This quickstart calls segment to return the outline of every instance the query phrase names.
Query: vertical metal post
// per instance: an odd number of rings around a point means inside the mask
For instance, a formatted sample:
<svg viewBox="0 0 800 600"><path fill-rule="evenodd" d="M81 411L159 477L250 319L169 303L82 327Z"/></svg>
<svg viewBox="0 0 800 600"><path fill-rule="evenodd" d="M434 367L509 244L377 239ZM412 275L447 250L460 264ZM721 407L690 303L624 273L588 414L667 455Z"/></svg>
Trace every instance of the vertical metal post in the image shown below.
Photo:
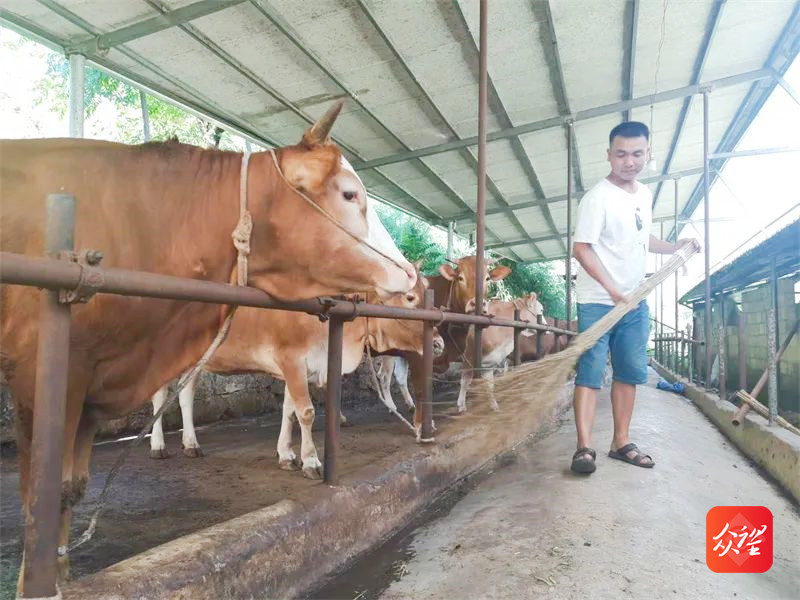
<svg viewBox="0 0 800 600"><path fill-rule="evenodd" d="M694 364L697 355L696 350L696 344L690 343L697 339L696 329L697 331L697 319L694 310L696 305L693 305L692 328L691 336L689 346L689 350L690 354L689 359L689 377L688 377L690 384L694 379L694 373L696 365Z"/></svg>
<svg viewBox="0 0 800 600"><path fill-rule="evenodd" d="M547 333L538 329L535 334L536 336L536 351L537 361L544 357L542 355L543 351L543 337ZM539 324L545 325L546 323L544 316L540 315L538 319Z"/></svg>
<svg viewBox="0 0 800 600"><path fill-rule="evenodd" d="M724 325L721 320L718 324L718 351L719 373L719 397L722 401L727 399L726 372L725 332Z"/></svg>
<svg viewBox="0 0 800 600"><path fill-rule="evenodd" d="M659 320L661 324L661 337L664 338L664 285L663 282L659 285L660 294L659 295L660 300L659 313ZM662 347L667 353L662 364L668 368L669 362L669 345L662 343ZM663 220L660 224L660 239L663 239L664 235L664 224ZM659 270L663 265L663 255L658 254L659 262Z"/></svg>
<svg viewBox="0 0 800 600"><path fill-rule="evenodd" d="M338 460L340 421L340 408L342 362L343 318L331 315L329 322L327 384L325 403L325 434L324 465L323 470L325 483L337 486L339 478Z"/></svg>
<svg viewBox="0 0 800 600"><path fill-rule="evenodd" d="M713 349L712 347L711 312L710 258L710 214L709 206L710 202L709 147L709 91L703 91L703 149L704 157L703 176L704 198L704 232L705 282L704 330L705 350L705 386L707 390L710 385Z"/></svg>
<svg viewBox="0 0 800 600"><path fill-rule="evenodd" d="M447 241L447 256L446 254L448 260L454 260L454 240L455 222L452 221L448 222Z"/></svg>
<svg viewBox="0 0 800 600"><path fill-rule="evenodd" d="M145 92L140 90L139 94L140 96L140 102L142 114L143 129L144 141L148 143L151 139L150 123L149 116L149 111Z"/></svg>
<svg viewBox="0 0 800 600"><path fill-rule="evenodd" d="M434 324L428 320L423 323L423 364L424 378L422 400L420 407L421 413L421 427L420 442L434 442L432 409L433 395L432 383L433 377L433 334ZM426 309L432 309L434 305L434 290L429 289L425 291L425 300L424 305Z"/></svg>
<svg viewBox="0 0 800 600"><path fill-rule="evenodd" d="M488 89L488 9L487 0L480 0L480 37L479 42L480 48L479 67L478 170L477 211L475 299L476 313L481 314L483 310L485 249L485 205L486 183L486 124ZM482 365L482 327L475 325L474 333L475 345L475 356L474 367L480 369Z"/></svg>
<svg viewBox="0 0 800 600"><path fill-rule="evenodd" d="M24 557L21 596L33 598L51 597L56 595L57 567L57 552L60 528L64 428L67 396L70 328L71 313L69 305L60 303L58 291L43 290L40 295L40 309L33 422L30 456L29 487L30 513L25 525ZM46 201L47 219L45 235L45 252L52 258L57 258L61 251L71 251L74 247L75 199L72 195L54 194L48 196Z"/></svg>
<svg viewBox="0 0 800 600"><path fill-rule="evenodd" d="M520 335L522 330L518 328L513 328L513 362L514 366L519 366L521 363L521 358ZM520 320L520 310L515 307L513 320L518 321Z"/></svg>
<svg viewBox="0 0 800 600"><path fill-rule="evenodd" d="M573 123L570 121L567 125L567 253L565 269L566 275L566 315L567 329L571 321L572 274L571 264L572 256L572 206L573 184L572 169L573 171Z"/></svg>
<svg viewBox="0 0 800 600"><path fill-rule="evenodd" d="M747 390L747 355L746 332L746 315L743 311L738 314L738 344L739 366L739 389L743 390Z"/></svg>
<svg viewBox="0 0 800 600"><path fill-rule="evenodd" d="M75 138L80 138L84 137L84 93L85 71L85 56L78 54L69 54L70 72L69 113L69 136Z"/></svg>
<svg viewBox="0 0 800 600"><path fill-rule="evenodd" d="M678 291L678 271L676 270L674 277L674 291L675 321L674 321L676 333L680 329L679 324L679 306L678 302L679 298ZM677 177L674 181L674 219L675 241L676 244L678 240L678 180Z"/></svg>
<svg viewBox="0 0 800 600"><path fill-rule="evenodd" d="M778 310L777 278L775 257L772 257L771 266L769 287L770 295L770 305L768 317L768 330L767 335L769 377L768 384L769 418L769 425L774 425L778 412L778 362L776 356L778 328L777 324Z"/></svg>

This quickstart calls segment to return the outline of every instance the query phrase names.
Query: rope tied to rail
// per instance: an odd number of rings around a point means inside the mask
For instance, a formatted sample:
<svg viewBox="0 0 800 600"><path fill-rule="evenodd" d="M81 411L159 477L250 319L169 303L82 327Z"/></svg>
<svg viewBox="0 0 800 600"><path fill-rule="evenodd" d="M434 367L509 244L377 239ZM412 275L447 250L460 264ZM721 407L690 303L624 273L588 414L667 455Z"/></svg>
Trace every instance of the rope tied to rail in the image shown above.
<svg viewBox="0 0 800 600"><path fill-rule="evenodd" d="M112 484L129 455L141 442L157 420L174 404L182 390L198 375L227 337L237 306L233 305L229 309L213 341L195 365L180 377L176 388L163 404L152 416L138 434L118 456L110 470L87 529L68 546L59 546L57 555L62 556L91 540L96 530L98 519L107 502ZM246 151L243 155L240 171L240 213L239 220L232 234L233 243L237 250L236 280L238 286L247 286L247 258L250 252L250 235L252 231L252 219L247 207L247 192L248 170L250 153Z"/></svg>
<svg viewBox="0 0 800 600"><path fill-rule="evenodd" d="M627 301L618 304L610 311L587 330L574 337L572 343L565 349L536 361L518 366L495 378L494 393L483 391L476 380L469 389L474 397L489 398L517 400L522 399L533 402L544 393L553 392L564 385L581 354L593 346L630 311L649 295L652 290L683 266L689 258L701 250L695 241L683 245L675 251L670 260L629 294Z"/></svg>

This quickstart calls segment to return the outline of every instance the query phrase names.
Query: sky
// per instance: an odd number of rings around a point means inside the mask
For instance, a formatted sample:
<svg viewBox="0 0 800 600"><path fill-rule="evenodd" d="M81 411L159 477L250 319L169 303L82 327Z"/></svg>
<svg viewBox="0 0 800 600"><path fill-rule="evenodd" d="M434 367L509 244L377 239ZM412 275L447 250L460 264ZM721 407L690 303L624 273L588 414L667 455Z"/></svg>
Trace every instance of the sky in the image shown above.
<svg viewBox="0 0 800 600"><path fill-rule="evenodd" d="M800 216L800 195L796 181L800 165L800 152L730 159L725 166L710 193L710 240L712 272ZM39 44L25 42L13 31L0 27L0 138L58 137L68 135L67 115L59 115L34 100L40 96L35 87L47 71L47 56L53 52ZM777 86L737 146L737 150L800 145L800 106L782 87ZM102 104L85 123L85 137L115 139L114 105L109 101ZM703 279L704 263L702 255L692 259L678 279L678 295L682 295ZM681 237L694 237L703 244L703 205L702 201L681 233ZM674 325L674 280L669 280L663 287L665 322ZM796 89L800 91L800 60L796 59L783 78ZM446 245L446 231L431 229L437 242ZM647 271L657 270L660 258L651 255ZM650 295L651 312L661 312L654 295ZM563 273L563 261L558 261L557 271ZM682 319L688 317L688 311L683 311Z"/></svg>

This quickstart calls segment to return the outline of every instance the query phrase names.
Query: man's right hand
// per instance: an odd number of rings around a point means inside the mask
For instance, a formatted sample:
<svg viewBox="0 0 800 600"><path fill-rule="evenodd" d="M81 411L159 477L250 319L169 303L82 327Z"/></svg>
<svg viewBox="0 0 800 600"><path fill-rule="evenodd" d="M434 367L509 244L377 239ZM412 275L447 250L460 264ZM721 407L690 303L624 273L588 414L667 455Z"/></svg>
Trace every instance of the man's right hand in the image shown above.
<svg viewBox="0 0 800 600"><path fill-rule="evenodd" d="M615 305L627 303L630 299L624 294L615 289L613 290L609 290L609 294L611 298Z"/></svg>

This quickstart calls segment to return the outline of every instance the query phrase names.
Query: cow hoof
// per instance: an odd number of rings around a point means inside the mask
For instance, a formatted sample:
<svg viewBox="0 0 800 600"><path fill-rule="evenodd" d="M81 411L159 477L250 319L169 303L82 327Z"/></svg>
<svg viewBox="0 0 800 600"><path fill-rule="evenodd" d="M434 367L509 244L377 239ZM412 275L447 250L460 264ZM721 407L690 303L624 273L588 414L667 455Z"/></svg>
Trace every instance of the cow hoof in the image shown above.
<svg viewBox="0 0 800 600"><path fill-rule="evenodd" d="M290 458L279 460L279 468L283 470L290 471L296 471L301 469L301 463L297 457Z"/></svg>
<svg viewBox="0 0 800 600"><path fill-rule="evenodd" d="M490 405L490 407L493 411L498 412L499 412L499 407L497 403L496 402L492 402Z"/></svg>
<svg viewBox="0 0 800 600"><path fill-rule="evenodd" d="M150 458L158 460L163 459L169 458L169 454L164 447L163 449L150 449Z"/></svg>
<svg viewBox="0 0 800 600"><path fill-rule="evenodd" d="M343 427L348 427L352 425L344 415L340 415L340 426Z"/></svg>
<svg viewBox="0 0 800 600"><path fill-rule="evenodd" d="M459 405L457 408L459 414L462 414L466 412L466 408L465 404L464 406Z"/></svg>
<svg viewBox="0 0 800 600"><path fill-rule="evenodd" d="M204 456L203 450L199 447L184 447L183 452L184 456L191 458L199 458Z"/></svg>
<svg viewBox="0 0 800 600"><path fill-rule="evenodd" d="M432 420L431 423L433 433L434 432L438 431L437 430L435 423L436 422Z"/></svg>
<svg viewBox="0 0 800 600"><path fill-rule="evenodd" d="M321 480L323 476L322 467L312 466L304 467L302 470L304 477L314 480Z"/></svg>

